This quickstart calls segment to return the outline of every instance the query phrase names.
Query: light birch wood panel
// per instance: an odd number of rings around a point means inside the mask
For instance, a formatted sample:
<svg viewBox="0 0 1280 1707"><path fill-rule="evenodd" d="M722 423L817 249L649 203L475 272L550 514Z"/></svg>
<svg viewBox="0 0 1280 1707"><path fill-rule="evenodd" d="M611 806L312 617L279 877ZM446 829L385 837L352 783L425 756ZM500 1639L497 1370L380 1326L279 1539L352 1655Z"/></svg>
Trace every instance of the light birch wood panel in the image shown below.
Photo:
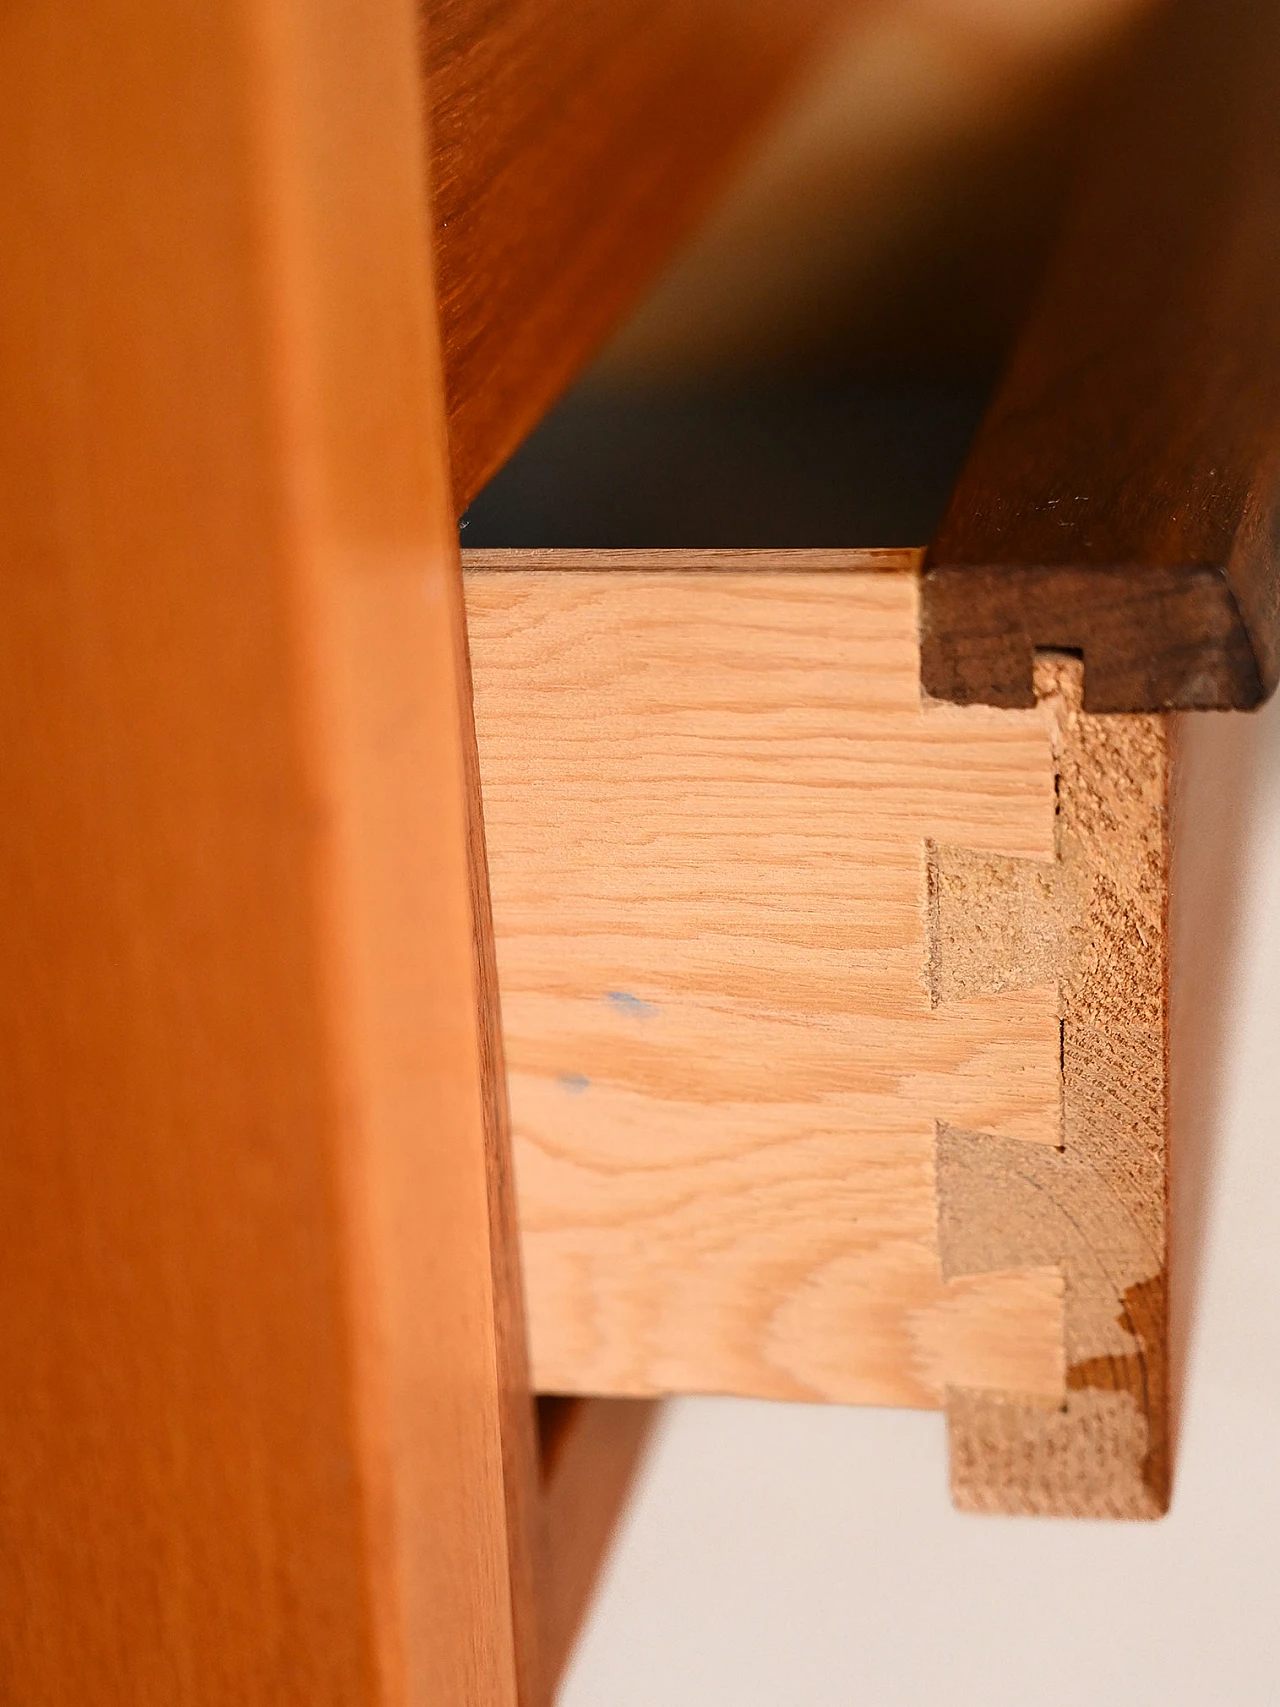
<svg viewBox="0 0 1280 1707"><path fill-rule="evenodd" d="M956 1499L975 1509L1150 1517L1165 1508L1168 1480L1164 1315L1166 910L1168 883L1166 719L1085 715L1079 661L1044 655L1031 710L942 706L921 697L914 553L472 553L467 592L536 1383L552 1390L630 1394L695 1391L949 1408Z"/></svg>
<svg viewBox="0 0 1280 1707"><path fill-rule="evenodd" d="M938 1257L933 1138L937 1122L1052 1146L1060 1133L1059 1017L1055 984L938 1004L929 984L927 848L938 842L1051 861L1055 790L1048 732L1038 715L925 706L919 694L914 557L826 555L727 568L715 557L628 560L629 574L592 566L471 574L468 599L535 1374L545 1390L627 1393L703 1390L937 1406L949 1385L1011 1387L1054 1399L1063 1391L1062 1276L1051 1263L946 1280Z"/></svg>

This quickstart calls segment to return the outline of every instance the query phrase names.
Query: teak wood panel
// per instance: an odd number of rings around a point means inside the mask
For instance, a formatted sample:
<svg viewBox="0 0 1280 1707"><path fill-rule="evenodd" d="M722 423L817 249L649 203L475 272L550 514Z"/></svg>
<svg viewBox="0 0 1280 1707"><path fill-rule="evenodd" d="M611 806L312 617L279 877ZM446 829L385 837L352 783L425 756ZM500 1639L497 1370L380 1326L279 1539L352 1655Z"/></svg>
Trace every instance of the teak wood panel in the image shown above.
<svg viewBox="0 0 1280 1707"><path fill-rule="evenodd" d="M523 439L632 302L705 207L788 83L851 0L452 0L423 0L423 52L429 110L437 273L455 494L461 510Z"/></svg>
<svg viewBox="0 0 1280 1707"><path fill-rule="evenodd" d="M1252 706L1275 688L1280 671L1280 193L1280 9L1268 0L1175 0L1158 8L1097 112L1055 258L929 553L924 590L923 676L930 692L955 701L1031 705L1033 649L1054 647L1084 652L1086 705L1095 711Z"/></svg>
<svg viewBox="0 0 1280 1707"><path fill-rule="evenodd" d="M2 1096L0 1100L0 1692L9 1703L184 1703L512 1707L538 1698L525 1506L537 1497L484 918L460 591L432 292L414 17L401 0L211 0L195 10L144 0L17 1L0 9L0 643Z"/></svg>
<svg viewBox="0 0 1280 1707"><path fill-rule="evenodd" d="M1150 1515L1164 1504L1164 1068L1165 726L1162 718L1093 719L1080 710L1077 666L1045 663L1038 707L1022 712L934 704L920 695L917 560L912 553L509 553L468 554L467 596L536 1385L552 1390L624 1394L701 1391L950 1408L957 1497L988 1508ZM1028 1219L1026 1192L1043 1191L1053 1212Z"/></svg>

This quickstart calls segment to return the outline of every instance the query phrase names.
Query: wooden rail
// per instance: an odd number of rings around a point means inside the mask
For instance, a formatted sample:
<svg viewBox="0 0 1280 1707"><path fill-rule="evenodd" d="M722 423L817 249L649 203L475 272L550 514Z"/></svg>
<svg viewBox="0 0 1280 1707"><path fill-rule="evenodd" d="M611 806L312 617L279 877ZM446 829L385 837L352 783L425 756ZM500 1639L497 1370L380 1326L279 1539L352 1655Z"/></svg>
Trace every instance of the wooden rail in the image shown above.
<svg viewBox="0 0 1280 1707"><path fill-rule="evenodd" d="M849 0L496 0L427 0L423 44L428 95L437 276L455 498L460 511L545 412L703 210L777 99Z"/></svg>
<svg viewBox="0 0 1280 1707"><path fill-rule="evenodd" d="M927 557L922 621L922 672L926 690L945 699L1010 706L1031 704L1034 649L1071 648L1084 656L1086 705L1094 712L1253 706L1273 690L1280 675L1280 102L1280 10L1268 0L1173 0L1136 41L1098 114L1078 188L1044 286Z"/></svg>

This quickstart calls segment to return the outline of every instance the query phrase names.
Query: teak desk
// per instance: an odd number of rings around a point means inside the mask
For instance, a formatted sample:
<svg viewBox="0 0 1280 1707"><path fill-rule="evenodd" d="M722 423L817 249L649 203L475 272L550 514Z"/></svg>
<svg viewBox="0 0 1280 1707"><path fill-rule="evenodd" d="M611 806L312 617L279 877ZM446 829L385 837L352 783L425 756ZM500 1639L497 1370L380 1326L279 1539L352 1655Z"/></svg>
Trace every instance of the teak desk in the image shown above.
<svg viewBox="0 0 1280 1707"><path fill-rule="evenodd" d="M1159 14L1099 127L1045 287L929 552L489 556L468 565L475 727L455 516L551 403L694 215L732 153L835 11L834 0L430 0L420 20L407 0L9 0L0 10L0 523L4 1128L0 1151L0 1687L13 1703L484 1705L548 1700L645 1424L644 1395L700 1389L947 1407L957 1499L980 1510L1157 1516L1170 1489L1165 1264L1170 858L1194 822L1169 806L1197 710L1256 705L1279 672L1280 10L1192 0Z"/></svg>

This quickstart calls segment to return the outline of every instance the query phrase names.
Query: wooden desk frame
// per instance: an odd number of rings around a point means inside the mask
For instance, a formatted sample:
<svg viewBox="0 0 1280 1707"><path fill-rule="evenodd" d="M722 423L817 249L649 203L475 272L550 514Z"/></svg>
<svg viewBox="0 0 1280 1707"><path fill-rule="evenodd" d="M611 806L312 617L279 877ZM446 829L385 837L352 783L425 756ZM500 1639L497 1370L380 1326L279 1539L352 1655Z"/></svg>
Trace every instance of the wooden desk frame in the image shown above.
<svg viewBox="0 0 1280 1707"><path fill-rule="evenodd" d="M550 403L698 208L834 7L529 0L428 5L424 41L410 0L12 0L0 14L0 543L0 741L9 785L0 835L6 1065L0 1159L1 1684L15 1702L531 1707L548 1699L645 1420L619 1405L562 1409L541 1468L529 1384L455 513ZM1160 716L1172 706L1252 703L1276 678L1275 412L1265 388L1232 416L1229 386L1207 388L1235 425L1215 437L1209 562L1187 532L1172 557L1142 504L1132 551L1119 518L1100 564L1077 548L1003 566L979 526L1001 441L990 438L925 569L926 684L957 699L1027 702L1033 649L1070 647L1108 659L1107 711ZM1248 7L1235 49L1251 66L1249 124L1218 124L1194 207L1233 267L1190 266L1186 317L1144 348L1157 367L1190 329L1212 355L1247 334L1254 365L1275 350L1275 253L1210 221L1225 182L1275 185L1274 104ZM1117 610L1156 576L1164 645L1207 585L1223 622L1217 672L1112 668ZM946 618L956 575L993 575L1014 601L986 600L974 645ZM1028 356L995 428L1030 407L1054 436L1053 392L1023 391ZM1054 623L1089 573L1085 640ZM1162 491L1178 458L1151 453L1134 465ZM1125 599L1094 598L1132 570ZM433 262L428 155L437 188Z"/></svg>

